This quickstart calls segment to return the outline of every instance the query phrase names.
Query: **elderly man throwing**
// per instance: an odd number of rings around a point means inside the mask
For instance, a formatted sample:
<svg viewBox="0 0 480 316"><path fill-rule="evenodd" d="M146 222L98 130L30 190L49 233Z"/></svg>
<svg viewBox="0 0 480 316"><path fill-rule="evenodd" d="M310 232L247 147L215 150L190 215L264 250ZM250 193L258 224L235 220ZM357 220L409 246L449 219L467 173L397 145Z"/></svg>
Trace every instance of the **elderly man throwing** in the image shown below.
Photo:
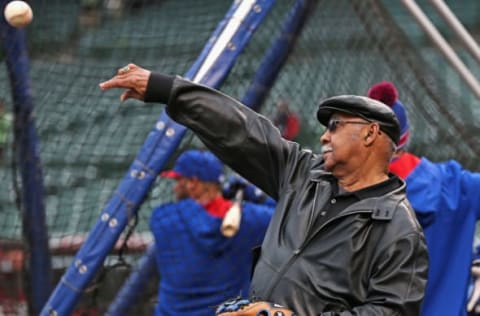
<svg viewBox="0 0 480 316"><path fill-rule="evenodd" d="M317 115L319 122L327 127L321 138L323 153L319 155L303 149L299 144L285 140L271 122L234 99L208 87L196 84L182 78L153 73L131 63L127 68L120 69L115 77L100 84L101 89L125 88L120 100L134 98L148 102L167 103L166 111L171 118L189 128L223 161L278 202L256 262L249 294L259 300L273 302L288 307L299 315L419 315L427 279L428 259L424 236L405 195L405 183L399 178L388 173L389 162L394 152L400 133L399 124L392 110L381 102L365 97L351 95L332 97L320 103Z"/></svg>

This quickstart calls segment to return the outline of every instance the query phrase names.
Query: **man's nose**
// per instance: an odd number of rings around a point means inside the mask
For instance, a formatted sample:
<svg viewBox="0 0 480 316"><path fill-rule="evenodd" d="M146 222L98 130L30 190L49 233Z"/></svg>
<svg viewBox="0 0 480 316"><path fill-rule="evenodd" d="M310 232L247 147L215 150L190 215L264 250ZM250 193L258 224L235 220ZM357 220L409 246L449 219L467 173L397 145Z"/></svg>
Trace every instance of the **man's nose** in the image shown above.
<svg viewBox="0 0 480 316"><path fill-rule="evenodd" d="M330 134L328 130L326 129L320 137L320 143L324 144L325 143L329 142L330 140Z"/></svg>

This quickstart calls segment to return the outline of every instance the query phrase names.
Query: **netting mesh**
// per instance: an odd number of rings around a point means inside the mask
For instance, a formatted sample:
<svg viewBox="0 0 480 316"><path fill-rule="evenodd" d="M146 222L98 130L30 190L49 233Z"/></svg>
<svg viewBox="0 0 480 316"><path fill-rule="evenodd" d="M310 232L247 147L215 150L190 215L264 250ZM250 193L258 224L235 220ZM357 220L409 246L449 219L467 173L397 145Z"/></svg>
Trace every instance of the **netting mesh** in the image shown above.
<svg viewBox="0 0 480 316"><path fill-rule="evenodd" d="M132 61L146 68L167 73L183 74L188 70L231 3L223 0L80 1L43 0L33 2L34 23L27 28L31 77L35 108L35 122L40 140L40 153L46 191L45 201L49 234L60 252L72 254L78 245L70 236L81 237L89 231L126 171L161 112L161 106L145 106L136 101L118 102L118 92L101 93L98 83L110 77L118 68ZM368 0L356 1L338 0L334 1L318 1L283 69L280 73L262 109L265 116L274 117L277 99L286 99L301 118L301 131L297 140L307 147L318 150L321 129L314 115L319 99L338 94L365 94L370 85L381 80L391 80L398 86L401 100L409 110L411 133L410 149L435 161L456 158L469 169L478 169L476 162L480 147L477 136L480 107L476 98L399 3ZM237 98L242 98L263 55L277 35L284 17L293 1L283 0L278 2L238 61L221 90ZM8 135L0 172L0 180L3 184L0 193L0 239L22 242L22 226L14 186L17 176L12 170L12 134ZM171 182L159 180L140 209L136 236L147 243L151 240L148 225L151 209L156 205L172 199ZM474 36L479 30L480 3L476 1L447 2ZM86 301L98 309L105 310L119 284L108 286L108 281L103 281L108 290L87 292ZM13 109L6 66L3 62L0 66L0 87L7 110ZM453 43L471 70L479 68L458 43ZM60 269L70 264L71 256L55 256L54 267ZM203 146L196 138L190 136L181 146ZM139 303L142 311L150 311L149 296ZM114 256L104 264L108 269L119 260ZM447 29L437 17L436 22L442 30ZM135 261L138 256L131 256L128 260ZM68 237L59 243L57 238Z"/></svg>

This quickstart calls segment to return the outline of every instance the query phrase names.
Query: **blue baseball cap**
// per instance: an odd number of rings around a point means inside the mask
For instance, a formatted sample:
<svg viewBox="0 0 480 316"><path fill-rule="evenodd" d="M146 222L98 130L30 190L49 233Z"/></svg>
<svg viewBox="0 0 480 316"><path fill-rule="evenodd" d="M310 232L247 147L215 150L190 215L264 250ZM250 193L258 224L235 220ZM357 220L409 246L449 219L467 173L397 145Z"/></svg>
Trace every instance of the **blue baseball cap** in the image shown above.
<svg viewBox="0 0 480 316"><path fill-rule="evenodd" d="M208 151L196 150L187 150L178 157L173 169L171 170L160 173L161 178L162 177L177 179L181 177L192 178L196 178L205 182L213 182L220 183L223 179L223 165L218 158Z"/></svg>

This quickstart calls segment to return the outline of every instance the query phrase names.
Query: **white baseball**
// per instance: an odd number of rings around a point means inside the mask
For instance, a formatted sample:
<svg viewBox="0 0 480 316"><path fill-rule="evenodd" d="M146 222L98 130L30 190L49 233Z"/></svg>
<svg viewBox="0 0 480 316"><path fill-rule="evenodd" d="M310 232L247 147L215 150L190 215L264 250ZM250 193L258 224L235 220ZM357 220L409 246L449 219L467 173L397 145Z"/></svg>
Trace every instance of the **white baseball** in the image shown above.
<svg viewBox="0 0 480 316"><path fill-rule="evenodd" d="M4 15L7 22L12 26L18 28L22 28L30 24L33 18L33 13L31 8L27 2L23 1L15 0L8 3L4 10Z"/></svg>

